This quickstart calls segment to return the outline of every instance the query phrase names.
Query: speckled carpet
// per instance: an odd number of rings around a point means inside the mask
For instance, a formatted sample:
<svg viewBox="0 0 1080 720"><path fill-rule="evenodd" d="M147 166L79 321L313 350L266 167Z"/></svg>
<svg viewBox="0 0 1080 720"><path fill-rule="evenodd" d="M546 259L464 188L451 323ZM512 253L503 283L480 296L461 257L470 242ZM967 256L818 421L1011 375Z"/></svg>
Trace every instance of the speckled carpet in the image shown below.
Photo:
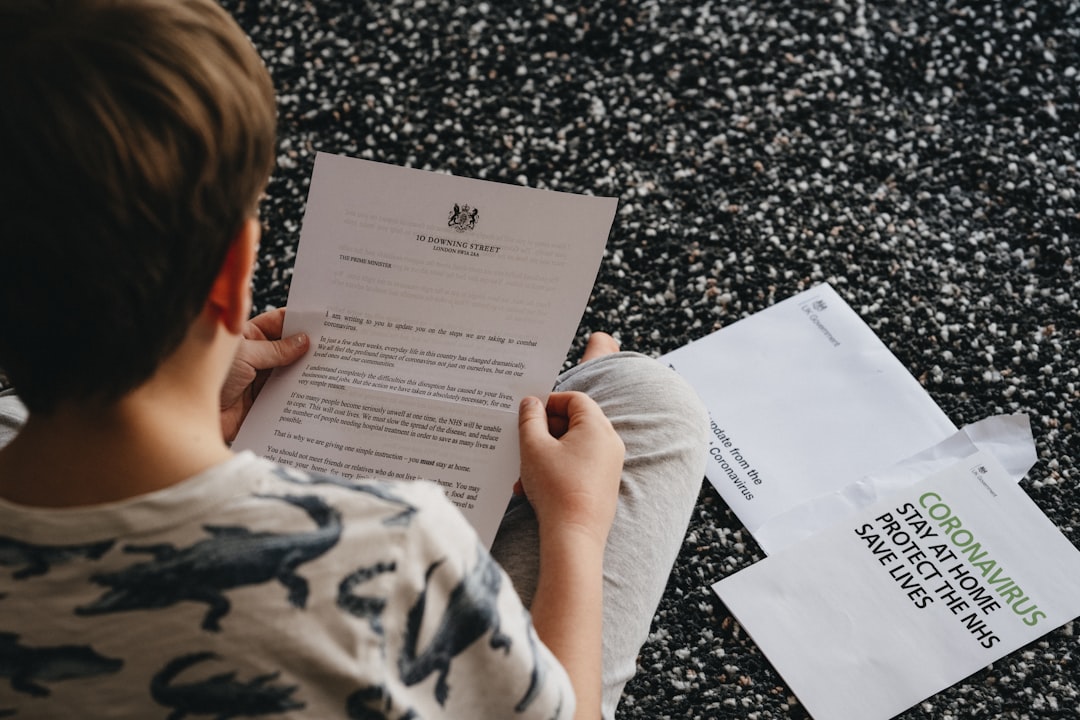
<svg viewBox="0 0 1080 720"><path fill-rule="evenodd" d="M280 98L280 163L263 209L267 229L255 291L259 308L285 302L314 151L318 150L544 188L616 196L621 200L606 258L568 362L575 361L590 330L609 330L628 348L658 356L821 281L829 281L867 321L958 426L1000 412L1026 412L1032 420L1040 459L1022 485L1074 543L1080 540L1078 397L1080 206L1080 2L927 0L758 0L747 2L601 0L580 5L545 2L226 1L271 67ZM805 718L804 709L708 586L763 557L714 490L706 486L620 715L624 718ZM1072 718L1080 715L1080 670L1073 622L906 712L902 718Z"/></svg>

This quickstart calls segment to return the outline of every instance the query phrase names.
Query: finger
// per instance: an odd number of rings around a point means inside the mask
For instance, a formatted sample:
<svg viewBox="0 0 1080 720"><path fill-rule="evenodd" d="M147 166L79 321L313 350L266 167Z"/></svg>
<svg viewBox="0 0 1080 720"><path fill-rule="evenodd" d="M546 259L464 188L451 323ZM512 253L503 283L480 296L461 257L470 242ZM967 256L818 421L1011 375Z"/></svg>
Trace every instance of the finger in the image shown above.
<svg viewBox="0 0 1080 720"><path fill-rule="evenodd" d="M567 418L559 415L549 414L548 417L548 428L549 432L553 437L558 438L562 437L570 427Z"/></svg>
<svg viewBox="0 0 1080 720"><path fill-rule="evenodd" d="M547 413L553 420L557 418L564 418L570 427L576 422L594 416L603 416L603 412L593 399L584 393L572 391L552 393L548 396Z"/></svg>
<svg viewBox="0 0 1080 720"><path fill-rule="evenodd" d="M265 339L272 340L277 340L281 338L286 310L283 306L260 314L251 319L249 323L261 332Z"/></svg>
<svg viewBox="0 0 1080 720"><path fill-rule="evenodd" d="M544 406L538 398L529 396L520 402L518 423L521 446L526 447L550 438L548 427L548 416Z"/></svg>
<svg viewBox="0 0 1080 720"><path fill-rule="evenodd" d="M307 335L303 333L278 340L250 341L242 345L243 359L257 370L265 370L283 366L292 363L304 354L310 345L310 341Z"/></svg>

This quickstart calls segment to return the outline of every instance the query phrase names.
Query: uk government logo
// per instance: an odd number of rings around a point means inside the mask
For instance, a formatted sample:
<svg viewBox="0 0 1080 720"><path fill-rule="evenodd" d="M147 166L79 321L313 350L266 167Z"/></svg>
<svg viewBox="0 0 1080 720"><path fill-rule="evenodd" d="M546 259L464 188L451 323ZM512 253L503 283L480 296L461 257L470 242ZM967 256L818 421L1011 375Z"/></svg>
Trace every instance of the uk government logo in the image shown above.
<svg viewBox="0 0 1080 720"><path fill-rule="evenodd" d="M460 233L473 230L477 224L478 218L478 209L472 208L467 204L460 205L455 203L448 216L448 227L449 227Z"/></svg>
<svg viewBox="0 0 1080 720"><path fill-rule="evenodd" d="M800 302L799 306L802 311L808 318L834 347L838 347L842 343L830 331L819 316L828 310L828 305L823 298L816 296L807 300Z"/></svg>

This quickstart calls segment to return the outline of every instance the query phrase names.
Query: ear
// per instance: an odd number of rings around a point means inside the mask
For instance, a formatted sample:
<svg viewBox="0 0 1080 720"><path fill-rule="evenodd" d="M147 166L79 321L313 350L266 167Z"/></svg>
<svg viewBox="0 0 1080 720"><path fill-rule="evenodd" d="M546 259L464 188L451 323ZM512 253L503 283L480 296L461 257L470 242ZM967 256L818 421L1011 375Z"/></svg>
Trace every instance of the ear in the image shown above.
<svg viewBox="0 0 1080 720"><path fill-rule="evenodd" d="M261 226L256 218L247 218L233 240L228 252L215 280L207 300L207 307L222 321L229 332L239 335L250 313L251 307L251 285L255 259L261 234Z"/></svg>

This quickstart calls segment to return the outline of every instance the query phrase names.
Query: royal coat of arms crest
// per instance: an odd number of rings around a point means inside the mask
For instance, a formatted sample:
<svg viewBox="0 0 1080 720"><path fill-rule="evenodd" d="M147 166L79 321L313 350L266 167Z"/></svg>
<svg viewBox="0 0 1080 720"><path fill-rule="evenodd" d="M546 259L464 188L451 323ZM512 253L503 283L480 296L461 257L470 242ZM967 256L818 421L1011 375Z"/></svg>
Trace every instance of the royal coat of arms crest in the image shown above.
<svg viewBox="0 0 1080 720"><path fill-rule="evenodd" d="M455 203L448 217L448 227L452 228L458 232L463 232L471 230L475 227L478 220L478 209L470 207L467 203L459 205Z"/></svg>

